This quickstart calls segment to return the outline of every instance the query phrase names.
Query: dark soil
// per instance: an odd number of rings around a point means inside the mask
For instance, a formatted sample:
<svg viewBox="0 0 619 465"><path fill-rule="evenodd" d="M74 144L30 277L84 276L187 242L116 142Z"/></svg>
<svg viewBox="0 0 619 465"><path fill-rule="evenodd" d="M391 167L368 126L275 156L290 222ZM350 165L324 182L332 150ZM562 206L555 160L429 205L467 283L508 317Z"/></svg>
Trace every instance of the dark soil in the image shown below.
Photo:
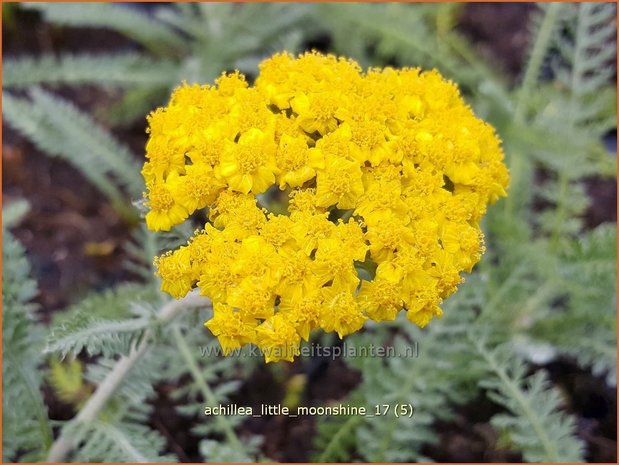
<svg viewBox="0 0 619 465"><path fill-rule="evenodd" d="M3 193L6 203L13 198L27 198L32 208L15 233L28 251L34 274L38 279L40 291L38 298L43 318L47 321L51 312L64 308L74 299L91 289L105 289L125 278L121 264L123 258L120 246L130 236L126 225L100 194L75 170L62 161L52 159L38 152L21 139L12 137L9 131L4 132L8 135L3 142Z"/></svg>
<svg viewBox="0 0 619 465"><path fill-rule="evenodd" d="M529 14L534 8L533 3L470 3L465 5L459 27L473 42L482 55L486 56L490 61L498 64L508 75L517 76L521 71L528 47L529 36L527 27Z"/></svg>
<svg viewBox="0 0 619 465"><path fill-rule="evenodd" d="M616 223L617 219L617 212L616 208L617 202L617 187L616 180L612 178L608 179L592 178L586 182L586 191L590 198L594 199L588 209L584 218L586 227L590 228L594 228L604 222L612 222Z"/></svg>
<svg viewBox="0 0 619 465"><path fill-rule="evenodd" d="M554 385L558 387L567 398L566 404L569 411L578 415L578 436L587 443L587 452L586 460L590 462L616 462L616 452L617 424L616 420L617 404L616 390L608 388L605 380L577 367L572 359L560 359L544 367L549 374Z"/></svg>
<svg viewBox="0 0 619 465"><path fill-rule="evenodd" d="M508 447L502 445L499 435L495 429L490 425L489 420L492 416L499 412L498 408L482 396L478 398L457 409L454 417L448 421L440 421L436 423L435 430L439 432L439 439L435 445L428 446L424 452L438 462L452 462L456 456L460 462L523 462L521 453L510 451Z"/></svg>
<svg viewBox="0 0 619 465"><path fill-rule="evenodd" d="M41 309L41 319L48 322L52 313L63 308L92 289L104 289L133 278L120 266L125 256L121 246L131 233L131 227L110 206L104 197L67 163L47 157L3 124L2 159L3 196L6 202L19 198L26 198L32 206L30 211L15 233L27 249L40 290L37 300ZM590 461L616 462L616 393L601 380L578 368L573 361L563 360L548 367L554 380L565 392L571 409L579 418L579 435L587 442ZM264 403L281 403L285 395L282 379L300 376L305 386L300 401L302 405L318 405L343 400L361 379L339 359L332 362L325 359L318 361L298 361L279 372L268 367L253 374L237 394L239 404L258 407ZM520 73L528 39L526 25L530 4L473 3L465 5L460 28L479 49L514 78ZM447 462L520 461L521 456L505 448L488 419L496 412L491 402L481 397L457 409L454 419L437 423L441 445L428 447L425 453L435 460ZM4 56L39 53L59 50L82 51L100 51L137 48L118 34L102 31L57 29L41 23L36 14L15 11L13 25L3 29ZM315 422L312 418L264 417L248 419L239 429L240 438L258 432L265 437L263 452L272 459L279 461L306 461L310 459ZM170 452L176 453L182 461L201 461L197 449L199 439L188 432L189 422L174 410L175 403L168 394L173 386L162 384L156 387L157 395L151 424L167 438ZM587 187L593 201L586 218L588 226L616 220L616 186L614 181L593 179ZM80 92L61 91L81 107L87 109L109 102L114 96L92 89L84 89ZM116 133L140 155L146 139L143 122ZM46 390L51 417L58 420L70 418L74 412Z"/></svg>

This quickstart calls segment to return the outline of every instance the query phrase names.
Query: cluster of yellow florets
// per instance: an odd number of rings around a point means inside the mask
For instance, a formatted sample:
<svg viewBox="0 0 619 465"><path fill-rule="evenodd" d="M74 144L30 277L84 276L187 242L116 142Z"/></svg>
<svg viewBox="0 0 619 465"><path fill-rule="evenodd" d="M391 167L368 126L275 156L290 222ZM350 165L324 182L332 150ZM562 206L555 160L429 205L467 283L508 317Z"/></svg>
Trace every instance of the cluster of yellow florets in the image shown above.
<svg viewBox="0 0 619 465"><path fill-rule="evenodd" d="M169 105L149 115L150 134L143 174L147 183L148 227L155 230L168 230L199 209L207 208L209 222L183 247L155 259L164 290L178 299L196 286L213 301L214 317L205 324L216 335L226 353L250 342L260 347L268 360L292 360L299 352L299 343L317 328L343 336L359 330L366 320L393 320L402 308L410 321L422 327L441 312L438 304L457 289L462 271L470 271L485 250L479 222L488 205L504 194L509 179L499 142L492 127L476 118L460 97L457 87L434 71L422 72L418 69L372 69L364 74L354 61L309 52L297 58L281 53L263 62L253 88L239 72L220 76L214 86L184 85L175 90ZM255 196L271 189L288 196L288 214L275 214L264 209Z"/></svg>

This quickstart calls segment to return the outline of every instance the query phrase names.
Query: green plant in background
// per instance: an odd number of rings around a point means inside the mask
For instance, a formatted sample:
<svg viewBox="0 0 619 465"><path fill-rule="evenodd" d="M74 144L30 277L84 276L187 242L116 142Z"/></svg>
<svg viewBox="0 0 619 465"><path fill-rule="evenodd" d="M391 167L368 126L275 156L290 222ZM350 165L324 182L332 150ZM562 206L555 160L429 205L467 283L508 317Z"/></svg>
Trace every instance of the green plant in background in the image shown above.
<svg viewBox="0 0 619 465"><path fill-rule="evenodd" d="M68 85L91 84L122 89L126 91L120 103L114 107L110 116L113 122L125 123L140 119L156 106L162 104L172 89L182 82L210 82L225 70L239 69L244 72L253 72L260 59L270 52L285 49L295 53L311 29L307 21L308 7L282 4L247 5L240 8L233 4L177 4L171 7L156 8L153 15L109 3L52 5L43 3L26 3L23 8L40 12L48 23L61 26L101 28L117 32L137 43L142 50L101 55L81 54L46 55L5 60L4 88L22 89L37 85Z"/></svg>
<svg viewBox="0 0 619 465"><path fill-rule="evenodd" d="M34 88L29 91L30 100L19 98L7 93L3 93L5 108L4 116L7 122L31 140L36 147L52 156L62 158L74 166L107 197L118 210L129 217L134 213L130 211L123 191L135 198L143 192L143 182L137 174L140 169L135 156L128 147L115 139L106 131L96 125L92 118L78 110L74 105L39 88Z"/></svg>
<svg viewBox="0 0 619 465"><path fill-rule="evenodd" d="M543 4L533 13L530 55L521 79L514 85L480 56L453 27L458 21L459 5L283 4L245 5L185 4L158 8L150 15L111 4L25 4L18 7L39 11L45 20L58 26L108 28L129 37L139 48L119 54L4 58L4 121L48 154L68 160L128 217L136 215L130 204L143 194L138 157L103 126L132 122L163 102L170 89L182 81L209 82L222 71L238 67L252 75L260 58L282 48L293 52L323 34L332 39L331 50L370 65L435 67L459 84L478 115L491 122L503 139L512 180L509 197L490 211L484 225L488 253L461 291L446 303L445 317L422 331L396 321L388 328L369 327L346 342L360 346L384 342L402 348L415 341L419 346L418 358L350 358L345 360L363 379L345 400L360 405L412 403L416 410L413 420L391 416L318 418L314 459L321 460L407 461L427 459L427 445L437 442L436 421L451 418L457 406L484 394L501 411L490 420L507 447L521 452L525 461L582 461L586 456L585 444L576 437L575 421L542 366L559 357L567 355L614 387L616 383L616 225L603 224L587 231L582 220L589 202L584 185L590 179L615 176L616 163L602 144L602 137L616 125L614 74L616 6L612 3L554 4ZM203 406L227 402L254 370L253 359L200 358L196 348L206 343L200 324L211 310L192 294L176 304L159 292L150 261L158 252L178 246L191 231L177 230L162 238L138 227L126 247L130 258L125 266L143 280L89 296L55 317L49 329L36 322L32 300L36 293L23 248L9 232L28 208L22 202L3 209L3 459L27 461L64 458L83 461L168 461L182 458L165 454L166 440L149 425L155 384L171 384L181 412L194 427L204 461L260 460L260 437L238 438L239 417L203 418ZM109 114L93 117L56 94L41 89L92 84L120 92L120 100ZM40 388L47 377L58 394L73 392L77 417L63 425L55 443ZM58 359L91 355L83 369L58 372ZM75 394L96 385L100 386L87 401ZM52 375L45 375L48 360Z"/></svg>
<svg viewBox="0 0 619 465"><path fill-rule="evenodd" d="M3 276L2 280L3 340L3 461L9 461L19 453L23 461L40 460L52 442L52 431L41 391L43 377L39 369L42 359L42 353L45 330L44 326L35 320L36 305L30 303L37 291L37 285L30 275L30 266L22 246L11 234L8 229L19 222L28 210L28 204L22 201L3 209L2 250Z"/></svg>

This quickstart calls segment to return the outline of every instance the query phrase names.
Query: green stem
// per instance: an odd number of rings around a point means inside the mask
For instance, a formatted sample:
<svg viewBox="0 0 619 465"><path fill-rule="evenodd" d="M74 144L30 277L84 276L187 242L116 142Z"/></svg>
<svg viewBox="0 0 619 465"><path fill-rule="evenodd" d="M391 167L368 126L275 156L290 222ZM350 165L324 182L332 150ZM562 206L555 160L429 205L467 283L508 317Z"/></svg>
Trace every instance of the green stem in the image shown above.
<svg viewBox="0 0 619 465"><path fill-rule="evenodd" d="M513 319L512 325L515 331L525 331L529 329L533 316L537 314L542 303L552 295L556 288L556 286L553 281L549 279L534 292L524 303L517 312L516 318Z"/></svg>
<svg viewBox="0 0 619 465"><path fill-rule="evenodd" d="M540 441L546 453L546 458L548 462L558 462L559 458L558 453L553 443L548 436L545 429L538 416L527 401L519 385L509 377L506 371L500 365L487 349L477 341L473 341L478 351L486 361L491 369L499 378L511 395L522 408L523 413L528 420Z"/></svg>
<svg viewBox="0 0 619 465"><path fill-rule="evenodd" d="M541 67L548 50L554 29L559 18L559 12L562 6L559 2L549 4L545 13L544 18L536 36L533 48L528 62L520 89L518 94L514 116L514 121L518 123L523 123L525 115L524 113L526 103L530 96L532 90L539 77Z"/></svg>
<svg viewBox="0 0 619 465"><path fill-rule="evenodd" d="M520 179L522 175L522 166L523 162L522 160L523 154L517 151L512 151L507 154L510 177L510 186L520 186ZM515 214L515 208L516 196L508 195L503 203L503 207L507 218L513 218Z"/></svg>
<svg viewBox="0 0 619 465"><path fill-rule="evenodd" d="M188 367L203 396L206 403L211 407L216 407L218 404L216 396L206 381L191 350L190 349L178 325L174 325L172 329L175 340L180 351L187 364ZM237 450L243 450L244 448L231 425L224 416L219 415L214 417L223 431L228 441Z"/></svg>
<svg viewBox="0 0 619 465"><path fill-rule="evenodd" d="M555 220L550 243L551 250L557 252L561 243L562 231L567 215L565 197L567 196L569 185L569 179L564 168L560 170L559 177L558 196L556 206Z"/></svg>
<svg viewBox="0 0 619 465"><path fill-rule="evenodd" d="M352 429L354 429L361 421L362 417L358 415L352 415L338 430L331 438L331 439L319 457L316 463L324 463L329 461L332 456L333 452L338 446L340 442L341 438L346 437Z"/></svg>
<svg viewBox="0 0 619 465"><path fill-rule="evenodd" d="M551 250L556 252L560 246L563 224L567 216L566 199L569 187L569 180L566 164L562 163L558 174L559 194L556 204L556 216L551 238ZM581 60L577 59L583 55L583 36L587 34L582 22L579 16L583 13L584 5L578 5L578 17L579 17L574 45L574 57L570 82L571 93L570 94L570 103L568 108L572 109L576 108L576 90L580 88L583 72L581 68ZM568 117L566 123L566 129L569 130L576 126L574 111L568 112Z"/></svg>
<svg viewBox="0 0 619 465"><path fill-rule="evenodd" d="M138 345L133 347L129 354L120 358L114 367L100 384L71 423L80 422L88 423L96 420L100 412L105 406L119 386L134 366L151 347L151 331L147 331L145 336ZM168 323L178 316L182 310L203 304L207 300L194 291L182 299L169 302L162 307L157 316L158 323L162 325ZM62 430L60 435L51 447L46 462L64 462L67 455L71 452L75 445L72 437L70 437L65 426Z"/></svg>
<svg viewBox="0 0 619 465"><path fill-rule="evenodd" d="M482 311L480 316L486 314L493 309L498 303L502 301L503 297L518 281L522 274L526 269L524 262L522 262L512 270L508 277L503 281L499 287L494 293L492 297L484 307Z"/></svg>
<svg viewBox="0 0 619 465"><path fill-rule="evenodd" d="M379 462L384 461L385 455L392 443L395 431L398 424L399 418L394 415L389 417L391 421L387 430L382 439L377 457ZM418 378L418 373L414 370L409 370L408 375L405 381L397 392L394 398L395 400L394 405L396 405L404 402L406 398L406 395L410 393L414 386L415 382Z"/></svg>

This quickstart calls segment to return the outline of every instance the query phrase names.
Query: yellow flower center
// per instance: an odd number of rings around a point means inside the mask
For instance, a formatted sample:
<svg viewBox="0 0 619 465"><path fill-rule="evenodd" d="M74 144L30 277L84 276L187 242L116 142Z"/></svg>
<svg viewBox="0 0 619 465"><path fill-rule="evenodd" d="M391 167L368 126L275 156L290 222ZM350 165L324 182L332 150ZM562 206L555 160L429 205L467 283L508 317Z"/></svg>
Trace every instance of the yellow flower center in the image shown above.
<svg viewBox="0 0 619 465"><path fill-rule="evenodd" d="M250 174L256 171L257 168L262 164L263 156L262 152L253 147L247 146L239 146L239 150L237 154L238 162L239 160L240 171L245 174Z"/></svg>
<svg viewBox="0 0 619 465"><path fill-rule="evenodd" d="M159 185L152 188L148 195L149 200L148 202L151 210L158 212L164 212L170 209L174 204L174 200L168 189L164 186Z"/></svg>
<svg viewBox="0 0 619 465"><path fill-rule="evenodd" d="M398 291L399 287L393 283L383 280L377 280L373 295L375 301L378 306L387 306L397 304L401 305L402 303L398 296Z"/></svg>
<svg viewBox="0 0 619 465"><path fill-rule="evenodd" d="M311 102L311 110L314 116L314 118L322 122L325 122L333 118L337 110L337 102L332 95L326 94L316 94L313 98Z"/></svg>
<svg viewBox="0 0 619 465"><path fill-rule="evenodd" d="M372 149L379 146L386 141L384 134L384 127L378 123L374 122L367 122L363 122L357 123L352 132L352 141L363 148Z"/></svg>

